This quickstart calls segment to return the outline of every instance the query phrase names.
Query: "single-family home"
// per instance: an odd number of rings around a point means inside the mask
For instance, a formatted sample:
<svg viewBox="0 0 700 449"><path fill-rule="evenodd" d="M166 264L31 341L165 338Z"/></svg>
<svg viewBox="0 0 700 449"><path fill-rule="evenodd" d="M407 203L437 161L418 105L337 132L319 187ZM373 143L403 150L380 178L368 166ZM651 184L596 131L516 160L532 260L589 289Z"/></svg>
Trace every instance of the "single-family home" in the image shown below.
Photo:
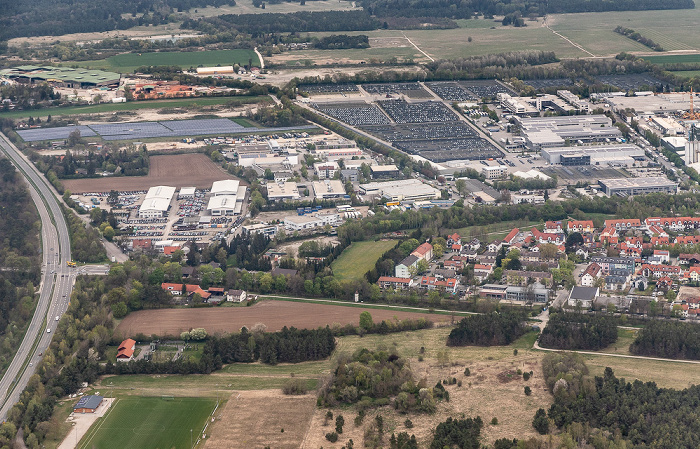
<svg viewBox="0 0 700 449"><path fill-rule="evenodd" d="M226 299L227 301L234 302L240 302L238 303L244 302L247 298L247 294L245 290L241 290L231 289L227 291Z"/></svg>

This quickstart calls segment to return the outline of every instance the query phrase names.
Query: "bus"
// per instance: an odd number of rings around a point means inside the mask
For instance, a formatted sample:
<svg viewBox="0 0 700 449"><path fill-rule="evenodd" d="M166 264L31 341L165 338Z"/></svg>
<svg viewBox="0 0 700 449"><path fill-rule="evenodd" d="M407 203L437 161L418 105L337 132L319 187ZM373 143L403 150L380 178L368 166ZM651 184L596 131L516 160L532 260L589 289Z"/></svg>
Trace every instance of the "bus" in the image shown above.
<svg viewBox="0 0 700 449"><path fill-rule="evenodd" d="M76 263L73 261L67 261L67 266L72 267L76 267Z"/></svg>
<svg viewBox="0 0 700 449"><path fill-rule="evenodd" d="M399 206L400 202L399 201L396 201L392 202L387 202L386 205L388 207L395 206Z"/></svg>

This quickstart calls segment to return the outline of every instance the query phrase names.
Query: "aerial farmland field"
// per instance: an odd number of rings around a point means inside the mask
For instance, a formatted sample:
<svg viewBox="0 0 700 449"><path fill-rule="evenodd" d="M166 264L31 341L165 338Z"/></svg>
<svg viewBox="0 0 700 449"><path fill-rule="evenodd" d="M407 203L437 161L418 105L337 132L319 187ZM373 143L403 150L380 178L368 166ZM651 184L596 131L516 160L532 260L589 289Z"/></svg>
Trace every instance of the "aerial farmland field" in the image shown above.
<svg viewBox="0 0 700 449"><path fill-rule="evenodd" d="M356 242L344 250L342 254L333 262L332 267L335 277L341 280L358 280L362 279L365 273L373 268L376 262L384 253L392 248L396 245L396 241L390 240L379 240L381 241Z"/></svg>
<svg viewBox="0 0 700 449"><path fill-rule="evenodd" d="M96 69L111 70L122 73L132 72L140 66L179 66L186 69L191 67L204 66L224 66L238 64L247 66L252 59L253 66L260 66L260 61L253 50L243 49L234 49L232 50L219 50L188 52L160 52L138 53L127 53L113 56L103 60L84 61L75 63L80 66Z"/></svg>

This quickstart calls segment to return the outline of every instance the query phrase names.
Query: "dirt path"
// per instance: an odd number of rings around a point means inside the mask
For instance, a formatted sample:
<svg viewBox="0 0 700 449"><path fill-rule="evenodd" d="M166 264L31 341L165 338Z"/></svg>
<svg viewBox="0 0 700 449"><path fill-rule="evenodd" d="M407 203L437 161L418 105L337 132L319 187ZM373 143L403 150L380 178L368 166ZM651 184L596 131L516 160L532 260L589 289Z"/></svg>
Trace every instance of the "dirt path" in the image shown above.
<svg viewBox="0 0 700 449"><path fill-rule="evenodd" d="M549 25L547 21L548 21L548 17L546 16L543 20L543 26L550 30L551 32L562 39L566 41L573 46L585 53L593 57L597 57L597 56L584 48L580 45L572 41L568 38L553 30Z"/></svg>

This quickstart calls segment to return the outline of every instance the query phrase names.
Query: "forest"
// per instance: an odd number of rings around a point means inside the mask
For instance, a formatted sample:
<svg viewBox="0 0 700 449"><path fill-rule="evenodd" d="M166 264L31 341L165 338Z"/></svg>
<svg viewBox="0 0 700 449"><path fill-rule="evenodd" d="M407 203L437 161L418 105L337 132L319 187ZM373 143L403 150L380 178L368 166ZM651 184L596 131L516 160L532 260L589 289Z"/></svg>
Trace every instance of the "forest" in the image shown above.
<svg viewBox="0 0 700 449"><path fill-rule="evenodd" d="M548 415L558 428L572 428L573 424L578 424L578 428L588 427L605 431L596 438L603 441L606 445L594 447L619 448L631 447L640 449L655 448L694 449L700 446L700 417L694 412L700 399L700 387L694 386L684 389L670 389L660 388L653 382L644 383L638 380L628 382L615 376L613 370L607 367L602 376L596 376L592 382L584 382L577 394L571 389L566 381L558 381L554 389L554 404L550 407Z"/></svg>
<svg viewBox="0 0 700 449"><path fill-rule="evenodd" d="M525 318L522 314L514 312L508 312L504 313L492 312L494 313L479 315L473 315L465 318L460 321L458 326L451 331L446 342L448 346L463 346L467 345L490 346L501 346L510 344L526 332L526 327L524 323Z"/></svg>
<svg viewBox="0 0 700 449"><path fill-rule="evenodd" d="M0 156L0 231L0 373L4 372L21 341L26 326L32 316L36 302L35 286L39 286L41 261L40 256L41 242L38 236L40 225L39 217L31 198L22 178L8 159Z"/></svg>
<svg viewBox="0 0 700 449"><path fill-rule="evenodd" d="M442 17L454 19L468 19L476 15L491 17L495 15L542 16L547 14L562 13L613 11L626 11L694 8L693 0L672 0L668 2L657 0L644 0L640 1L626 0L613 1L609 0L586 0L574 2L563 0L474 0L470 1L446 0L364 0L360 3L367 12L380 18L391 17Z"/></svg>
<svg viewBox="0 0 700 449"><path fill-rule="evenodd" d="M672 321L668 322L656 320L652 320L642 329L638 333L630 348L630 352L636 355L659 357L675 359L679 359L700 360L700 330L695 324Z"/></svg>
<svg viewBox="0 0 700 449"><path fill-rule="evenodd" d="M548 324L542 332L539 341L542 346L548 348L568 350L597 350L602 349L617 341L618 335L617 331L618 319L611 316L588 315L572 312L559 312L551 314Z"/></svg>

